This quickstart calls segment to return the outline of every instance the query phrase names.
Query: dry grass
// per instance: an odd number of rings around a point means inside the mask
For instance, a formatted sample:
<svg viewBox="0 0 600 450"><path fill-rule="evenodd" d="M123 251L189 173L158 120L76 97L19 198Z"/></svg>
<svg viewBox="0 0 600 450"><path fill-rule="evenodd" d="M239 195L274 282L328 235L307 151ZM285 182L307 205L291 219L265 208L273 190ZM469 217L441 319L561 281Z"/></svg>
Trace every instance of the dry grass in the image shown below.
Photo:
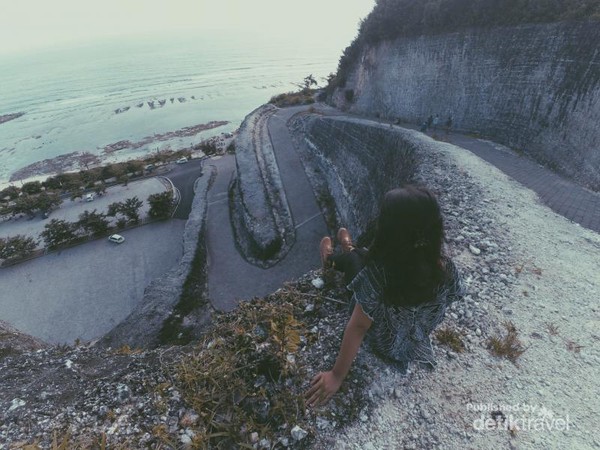
<svg viewBox="0 0 600 450"><path fill-rule="evenodd" d="M280 291L274 299L241 303L237 314L219 316L214 331L203 339L195 352L179 364L176 370L176 382L186 401L200 416L199 424L193 429L196 434L195 444L200 448L237 448L251 446L250 436L252 432L259 432L260 436L273 437L273 431L283 424L301 424L304 408L304 402L301 391L306 376L296 364L294 355L299 348L302 338L306 333L304 326L297 318L302 313L293 298L302 294L289 289Z"/></svg>
<svg viewBox="0 0 600 450"><path fill-rule="evenodd" d="M272 97L269 103L273 104L278 107L296 106L301 105L312 104L315 102L313 97L315 92L312 90L307 91L303 90L299 92L291 92L282 94Z"/></svg>
<svg viewBox="0 0 600 450"><path fill-rule="evenodd" d="M580 346L577 342L570 340L566 340L566 348L570 351L574 352L575 353L580 353L581 349L585 347L581 345Z"/></svg>
<svg viewBox="0 0 600 450"><path fill-rule="evenodd" d="M505 335L493 336L488 340L488 348L491 353L496 356L505 358L516 364L517 359L523 354L526 349L525 348L519 339L515 324L509 321L503 324L506 330Z"/></svg>
<svg viewBox="0 0 600 450"><path fill-rule="evenodd" d="M75 438L72 437L70 431L62 432L54 431L52 435L52 441L49 447L42 447L37 441L33 443L13 446L9 448L13 450L42 450L43 448L47 448L51 450L87 450L91 449L98 450L105 450L109 448L112 450L126 450L132 447L128 443L121 445L114 445L108 446L106 434L101 433L94 436Z"/></svg>
<svg viewBox="0 0 600 450"><path fill-rule="evenodd" d="M528 260L516 266L514 270L515 271L515 275L519 275L520 274L529 266L530 266L528 269L530 273L532 273L538 276L539 278L543 274L543 270L535 265L531 260Z"/></svg>
<svg viewBox="0 0 600 450"><path fill-rule="evenodd" d="M122 355L128 355L139 354L143 351L142 350L138 348L131 349L129 345L126 344L115 350L114 351L115 354Z"/></svg>
<svg viewBox="0 0 600 450"><path fill-rule="evenodd" d="M559 335L559 330L557 326L553 323L550 322L546 323L546 327L547 331L550 335L555 336Z"/></svg>
<svg viewBox="0 0 600 450"><path fill-rule="evenodd" d="M458 331L452 329L448 327L447 327L436 330L435 335L436 338L439 343L448 347L452 349L454 352L459 353L463 352L465 350L465 346L462 340L462 334Z"/></svg>

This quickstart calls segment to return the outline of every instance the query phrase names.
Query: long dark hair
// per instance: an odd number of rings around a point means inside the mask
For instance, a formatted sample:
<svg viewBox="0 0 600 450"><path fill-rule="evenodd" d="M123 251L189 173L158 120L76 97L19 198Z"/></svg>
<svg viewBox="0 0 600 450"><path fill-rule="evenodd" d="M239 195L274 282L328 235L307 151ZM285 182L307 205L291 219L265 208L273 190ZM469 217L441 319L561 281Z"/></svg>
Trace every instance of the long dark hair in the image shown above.
<svg viewBox="0 0 600 450"><path fill-rule="evenodd" d="M442 260L442 247L444 238L443 227L443 220L438 202L434 194L425 188L411 185L389 191L385 194L381 207L374 239L369 251L369 259L383 267L386 279L383 295L384 304L396 306L412 306L432 300L444 275Z"/></svg>

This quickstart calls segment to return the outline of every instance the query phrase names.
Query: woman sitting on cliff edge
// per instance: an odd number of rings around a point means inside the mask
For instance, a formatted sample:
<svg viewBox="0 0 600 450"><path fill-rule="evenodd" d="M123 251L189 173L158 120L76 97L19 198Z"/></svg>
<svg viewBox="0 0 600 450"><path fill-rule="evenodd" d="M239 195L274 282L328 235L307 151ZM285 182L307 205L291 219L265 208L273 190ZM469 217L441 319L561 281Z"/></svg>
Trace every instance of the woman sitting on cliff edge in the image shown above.
<svg viewBox="0 0 600 450"><path fill-rule="evenodd" d="M405 371L410 360L435 366L429 334L443 320L447 305L465 295L455 264L443 253L443 220L436 197L424 187L406 186L388 192L384 197L373 243L369 250L354 248L348 231L342 228L337 235L342 252L334 255L331 238L323 237L320 248L324 268L332 267L343 272L352 296L353 312L345 330L339 354L332 370L318 374L311 380L311 386L305 395L308 405L317 406L326 403L337 392L346 376L365 336L376 354Z"/></svg>

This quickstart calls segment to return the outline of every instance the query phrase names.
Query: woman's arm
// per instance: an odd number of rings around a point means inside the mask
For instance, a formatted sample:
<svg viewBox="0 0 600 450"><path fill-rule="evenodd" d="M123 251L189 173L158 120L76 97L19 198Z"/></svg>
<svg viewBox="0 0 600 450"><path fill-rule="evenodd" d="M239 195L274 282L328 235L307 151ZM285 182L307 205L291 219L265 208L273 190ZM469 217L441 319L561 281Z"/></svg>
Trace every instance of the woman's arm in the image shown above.
<svg viewBox="0 0 600 450"><path fill-rule="evenodd" d="M358 304L354 308L353 313L346 327L343 338L339 354L332 370L327 372L321 372L312 379L310 388L305 394L308 406L318 406L327 403L332 396L336 393L346 376L359 349L365 334L373 323Z"/></svg>

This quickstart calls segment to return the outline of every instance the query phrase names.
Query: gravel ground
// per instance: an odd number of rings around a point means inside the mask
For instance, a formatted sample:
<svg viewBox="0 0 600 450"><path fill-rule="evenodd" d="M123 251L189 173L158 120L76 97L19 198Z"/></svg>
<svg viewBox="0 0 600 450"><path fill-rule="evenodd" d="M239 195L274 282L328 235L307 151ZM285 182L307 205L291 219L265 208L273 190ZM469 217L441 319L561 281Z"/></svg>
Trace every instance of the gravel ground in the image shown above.
<svg viewBox="0 0 600 450"><path fill-rule="evenodd" d="M263 435L261 430L246 430L254 448L423 449L539 449L558 448L589 449L599 447L596 421L600 398L597 385L600 357L598 352L599 296L600 237L558 216L539 203L533 194L469 153L446 143L438 143L415 132L414 139L424 140L420 179L437 192L446 216L448 251L464 274L469 294L452 308L443 325L460 333L466 351L458 353L439 343L433 345L439 366L431 372L414 366L403 376L363 348L339 394L326 407L302 413L299 422L273 426L275 437ZM188 448L201 412L192 410L170 375L171 360L184 360L200 349L170 348L138 353L81 348L69 349L54 348L0 359L0 443L0 449L17 443L50 442L53 429L64 437L68 426L72 438L91 439L105 433L108 444L127 443L126 448ZM296 283L304 302L295 306L303 312L297 317L305 326L299 351L292 360L299 366L300 381L292 379L289 387L299 394L316 371L331 368L348 315L338 301L344 298L343 292L328 285L321 291L311 288L310 281L319 271ZM488 339L504 334L506 321L512 321L526 352L513 362L489 354Z"/></svg>
<svg viewBox="0 0 600 450"><path fill-rule="evenodd" d="M323 433L314 448L361 449L405 448L424 449L499 449L600 448L597 432L597 412L600 406L599 374L600 308L596 300L600 297L600 236L557 215L541 204L533 193L467 151L454 146L429 140L425 145L419 178L438 192L445 213L450 252L462 270L469 287L469 294L445 320L448 325L463 332L467 351L459 354L437 347L439 365L432 373L418 370L402 376L375 362L373 382L369 389L376 405L358 422L335 433ZM487 349L489 337L504 332L502 324L507 321L513 322L526 351L515 363L491 355ZM428 139L415 132L415 139Z"/></svg>

